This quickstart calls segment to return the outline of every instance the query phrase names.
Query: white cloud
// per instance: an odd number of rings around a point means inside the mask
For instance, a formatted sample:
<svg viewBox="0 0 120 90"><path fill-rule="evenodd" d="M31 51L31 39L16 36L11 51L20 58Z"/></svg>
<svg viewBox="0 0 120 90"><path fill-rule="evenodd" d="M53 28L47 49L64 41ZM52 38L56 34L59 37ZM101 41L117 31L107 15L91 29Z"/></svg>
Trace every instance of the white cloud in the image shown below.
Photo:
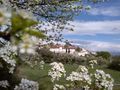
<svg viewBox="0 0 120 90"><path fill-rule="evenodd" d="M71 32L72 31L67 32L69 31L64 32L65 36L66 34L69 35L67 34L74 35L89 35L104 34L120 34L120 20L115 20L111 21L77 21L69 22L73 25L75 26L73 27L75 31ZM68 26L66 27L70 27L72 26Z"/></svg>
<svg viewBox="0 0 120 90"><path fill-rule="evenodd" d="M120 7L116 6L114 7L106 7L94 8L89 11L88 12L93 15L99 15L112 16L120 16Z"/></svg>
<svg viewBox="0 0 120 90"><path fill-rule="evenodd" d="M106 42L100 41L86 40L73 39L72 42L73 40L73 44L78 45L92 51L105 51L116 52L120 52L120 44L118 43ZM70 40L71 40L71 39L70 38Z"/></svg>

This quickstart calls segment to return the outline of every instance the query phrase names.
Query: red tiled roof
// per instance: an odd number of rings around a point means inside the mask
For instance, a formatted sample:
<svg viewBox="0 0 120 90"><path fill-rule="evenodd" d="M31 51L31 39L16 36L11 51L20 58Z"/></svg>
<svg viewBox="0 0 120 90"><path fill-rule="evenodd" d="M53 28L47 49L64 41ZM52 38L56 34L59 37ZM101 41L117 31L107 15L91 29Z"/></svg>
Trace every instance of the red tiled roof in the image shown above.
<svg viewBox="0 0 120 90"><path fill-rule="evenodd" d="M76 47L74 46L68 46L69 49L76 49Z"/></svg>
<svg viewBox="0 0 120 90"><path fill-rule="evenodd" d="M63 46L58 44L54 45L51 45L50 48L58 48L62 47L63 49Z"/></svg>
<svg viewBox="0 0 120 90"><path fill-rule="evenodd" d="M58 44L50 46L50 48L58 48L63 47L61 48L65 49L65 46ZM74 46L69 46L66 48L71 49L76 49L76 47Z"/></svg>

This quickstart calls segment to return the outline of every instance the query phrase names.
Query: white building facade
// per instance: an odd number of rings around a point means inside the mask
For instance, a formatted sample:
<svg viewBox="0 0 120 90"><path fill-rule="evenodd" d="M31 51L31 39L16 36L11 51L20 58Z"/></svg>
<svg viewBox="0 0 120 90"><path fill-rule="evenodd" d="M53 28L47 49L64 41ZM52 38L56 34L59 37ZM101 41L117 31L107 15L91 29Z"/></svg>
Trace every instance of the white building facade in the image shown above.
<svg viewBox="0 0 120 90"><path fill-rule="evenodd" d="M79 52L78 53L79 56L84 56L91 53L88 52L90 51L85 50L87 49L81 48L83 49Z"/></svg>
<svg viewBox="0 0 120 90"><path fill-rule="evenodd" d="M64 53L75 54L79 56L84 56L91 53L88 52L90 51L85 50L87 49L81 48L83 49L79 52L76 51L76 47L74 46L68 46L66 49L64 46L60 45L54 45L50 47L50 51L56 53Z"/></svg>

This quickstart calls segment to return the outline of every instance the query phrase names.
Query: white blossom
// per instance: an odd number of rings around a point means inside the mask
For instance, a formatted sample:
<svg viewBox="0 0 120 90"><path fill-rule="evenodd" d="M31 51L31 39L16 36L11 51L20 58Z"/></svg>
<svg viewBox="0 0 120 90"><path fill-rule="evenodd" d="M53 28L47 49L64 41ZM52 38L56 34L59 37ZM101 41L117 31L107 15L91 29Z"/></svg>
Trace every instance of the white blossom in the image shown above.
<svg viewBox="0 0 120 90"><path fill-rule="evenodd" d="M96 70L96 72L94 76L95 76L95 83L98 88L103 88L108 90L112 90L114 80L113 82L113 80L110 75L105 73L104 71L100 70Z"/></svg>
<svg viewBox="0 0 120 90"><path fill-rule="evenodd" d="M14 90L39 90L39 84L36 82L25 79L22 79L20 84L18 85L20 86L15 86Z"/></svg>
<svg viewBox="0 0 120 90"><path fill-rule="evenodd" d="M2 38L0 38L0 43L2 44L6 44L8 42Z"/></svg>
<svg viewBox="0 0 120 90"><path fill-rule="evenodd" d="M60 76L61 78L63 74L65 77L66 70L65 72L64 65L62 63L52 62L54 63L49 64L53 67L49 70L48 75L51 76L51 81L54 82L55 80L59 80Z"/></svg>
<svg viewBox="0 0 120 90"><path fill-rule="evenodd" d="M40 64L40 68L43 69L44 67L45 62L43 61L42 61L38 64Z"/></svg>
<svg viewBox="0 0 120 90"><path fill-rule="evenodd" d="M16 62L13 56L14 55L16 55L16 51L12 46L10 43L11 42L6 42L6 44L2 47L0 49L0 56L2 59L3 60L8 64L10 65L10 68L7 68L10 70L9 73L13 73L14 69L16 65Z"/></svg>
<svg viewBox="0 0 120 90"><path fill-rule="evenodd" d="M63 85L55 84L53 88L53 90L66 90L64 86Z"/></svg>
<svg viewBox="0 0 120 90"><path fill-rule="evenodd" d="M83 87L85 90L90 90L90 87L87 85Z"/></svg>
<svg viewBox="0 0 120 90"><path fill-rule="evenodd" d="M21 43L19 46L20 51L19 49L20 53L25 54L23 53L34 54L35 52L35 48L34 47L29 44L31 43Z"/></svg>
<svg viewBox="0 0 120 90"><path fill-rule="evenodd" d="M38 39L36 37L28 35L29 34L27 34L22 37L22 41L19 45L18 44L20 53L24 54L25 53L31 54L35 54L35 46L38 42Z"/></svg>
<svg viewBox="0 0 120 90"><path fill-rule="evenodd" d="M77 71L84 72L88 73L88 69L84 66L83 65L79 65L78 69L77 70Z"/></svg>
<svg viewBox="0 0 120 90"><path fill-rule="evenodd" d="M10 67L9 69L9 73L13 73L14 69L14 67Z"/></svg>
<svg viewBox="0 0 120 90"><path fill-rule="evenodd" d="M73 71L66 79L67 80L72 82L77 81L82 82L80 83L84 82L83 83L91 84L91 78L89 74L88 73L78 72Z"/></svg>
<svg viewBox="0 0 120 90"><path fill-rule="evenodd" d="M7 80L4 80L0 81L0 87L2 87L6 88L10 85L9 84Z"/></svg>
<svg viewBox="0 0 120 90"><path fill-rule="evenodd" d="M93 67L94 69L94 65L97 64L97 60L90 60L89 63L92 69Z"/></svg>

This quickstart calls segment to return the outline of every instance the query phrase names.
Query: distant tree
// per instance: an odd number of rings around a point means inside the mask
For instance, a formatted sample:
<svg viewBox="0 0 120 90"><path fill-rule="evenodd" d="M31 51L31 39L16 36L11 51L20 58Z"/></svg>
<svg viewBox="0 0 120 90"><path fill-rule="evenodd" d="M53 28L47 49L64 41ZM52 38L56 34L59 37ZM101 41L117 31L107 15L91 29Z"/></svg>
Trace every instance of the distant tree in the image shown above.
<svg viewBox="0 0 120 90"><path fill-rule="evenodd" d="M72 45L70 43L67 39L65 42L64 48L66 49L66 53L70 53L69 45L70 46Z"/></svg>
<svg viewBox="0 0 120 90"><path fill-rule="evenodd" d="M116 70L120 71L120 56L114 56L112 57L112 61L109 65L108 68L115 70Z"/></svg>
<svg viewBox="0 0 120 90"><path fill-rule="evenodd" d="M41 56L46 63L53 62L51 61L54 55L54 53L50 51L49 50L47 47L45 47L41 49L37 49L37 53Z"/></svg>
<svg viewBox="0 0 120 90"><path fill-rule="evenodd" d="M82 49L79 47L77 47L76 50L78 52L80 52Z"/></svg>
<svg viewBox="0 0 120 90"><path fill-rule="evenodd" d="M98 52L97 53L97 57L101 56L103 58L108 60L109 58L110 60L111 54L109 52L105 51L100 51Z"/></svg>
<svg viewBox="0 0 120 90"><path fill-rule="evenodd" d="M52 42L50 42L49 45L52 46L55 44Z"/></svg>

